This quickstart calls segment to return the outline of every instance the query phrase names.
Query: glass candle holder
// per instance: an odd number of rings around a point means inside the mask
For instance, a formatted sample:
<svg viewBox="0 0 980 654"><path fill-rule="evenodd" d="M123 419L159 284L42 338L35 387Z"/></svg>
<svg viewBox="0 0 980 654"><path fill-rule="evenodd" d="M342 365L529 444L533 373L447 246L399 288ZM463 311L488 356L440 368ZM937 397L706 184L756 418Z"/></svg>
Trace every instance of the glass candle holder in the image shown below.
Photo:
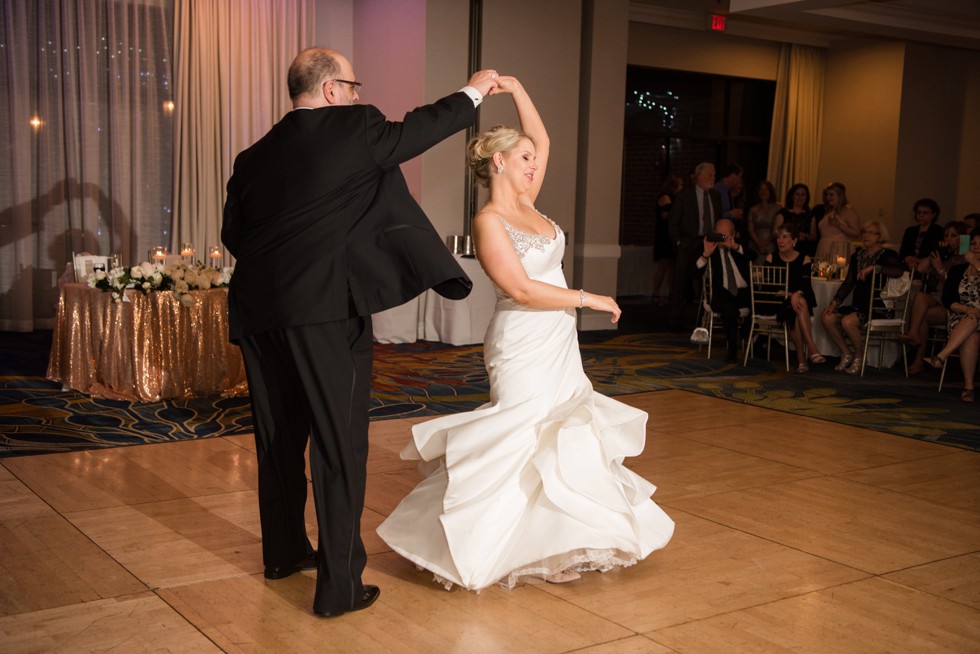
<svg viewBox="0 0 980 654"><path fill-rule="evenodd" d="M166 246L158 245L152 247L149 252L148 260L154 263L160 263L164 261L168 253L168 249Z"/></svg>
<svg viewBox="0 0 980 654"><path fill-rule="evenodd" d="M190 242L183 242L180 253L181 257L186 257L193 258L195 254L194 244Z"/></svg>
<svg viewBox="0 0 980 654"><path fill-rule="evenodd" d="M214 265L218 265L223 257L221 246L214 245L209 248L209 257Z"/></svg>

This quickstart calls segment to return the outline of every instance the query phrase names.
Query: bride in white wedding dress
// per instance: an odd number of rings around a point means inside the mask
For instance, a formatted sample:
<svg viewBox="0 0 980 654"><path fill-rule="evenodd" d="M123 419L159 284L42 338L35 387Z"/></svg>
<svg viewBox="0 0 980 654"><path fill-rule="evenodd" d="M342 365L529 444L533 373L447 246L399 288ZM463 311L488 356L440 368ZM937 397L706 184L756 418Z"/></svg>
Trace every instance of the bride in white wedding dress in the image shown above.
<svg viewBox="0 0 980 654"><path fill-rule="evenodd" d="M433 573L440 584L478 590L495 583L511 588L526 576L557 582L576 580L580 572L629 566L668 543L675 523L650 499L656 487L622 465L625 457L640 455L645 443L646 413L595 392L583 369L577 338L575 309L584 307L610 313L615 324L621 311L613 298L567 288L561 266L565 243L562 228L533 208L545 174L549 152L548 134L528 94L516 78L501 76L497 92L512 93L522 130L499 126L473 139L468 146L469 163L478 179L490 188L489 201L474 218L473 229L478 259L497 290L497 304L484 341L484 356L490 382L490 402L471 412L446 416L416 425L401 458L419 460L424 479L376 530L397 553Z"/></svg>

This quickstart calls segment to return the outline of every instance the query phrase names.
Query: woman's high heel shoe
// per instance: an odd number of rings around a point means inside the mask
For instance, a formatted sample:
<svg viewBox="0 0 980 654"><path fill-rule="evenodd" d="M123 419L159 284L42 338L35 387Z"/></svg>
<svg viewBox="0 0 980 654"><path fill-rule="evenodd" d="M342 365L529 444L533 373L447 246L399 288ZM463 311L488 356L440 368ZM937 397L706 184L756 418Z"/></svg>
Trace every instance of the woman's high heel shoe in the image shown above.
<svg viewBox="0 0 980 654"><path fill-rule="evenodd" d="M862 368L863 358L855 356L851 365L844 371L848 374L856 374L860 373Z"/></svg>
<svg viewBox="0 0 980 654"><path fill-rule="evenodd" d="M842 356L840 361L834 368L835 371L845 371L851 366L854 359L854 355L848 354Z"/></svg>

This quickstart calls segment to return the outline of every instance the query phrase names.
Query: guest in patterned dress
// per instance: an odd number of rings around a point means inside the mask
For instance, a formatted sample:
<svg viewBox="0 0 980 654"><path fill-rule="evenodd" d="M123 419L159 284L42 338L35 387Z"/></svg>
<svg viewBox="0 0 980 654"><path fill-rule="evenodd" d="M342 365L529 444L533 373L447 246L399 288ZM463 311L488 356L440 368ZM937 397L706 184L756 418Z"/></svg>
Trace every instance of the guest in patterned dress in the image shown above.
<svg viewBox="0 0 980 654"><path fill-rule="evenodd" d="M964 388L961 394L962 401L972 403L974 399L974 380L980 348L980 230L975 229L971 235L970 250L963 256L967 262L951 269L948 273L943 293L943 303L951 313L949 324L949 338L944 348L932 358L924 360L935 368L942 368L950 355L959 349L961 367L964 378Z"/></svg>

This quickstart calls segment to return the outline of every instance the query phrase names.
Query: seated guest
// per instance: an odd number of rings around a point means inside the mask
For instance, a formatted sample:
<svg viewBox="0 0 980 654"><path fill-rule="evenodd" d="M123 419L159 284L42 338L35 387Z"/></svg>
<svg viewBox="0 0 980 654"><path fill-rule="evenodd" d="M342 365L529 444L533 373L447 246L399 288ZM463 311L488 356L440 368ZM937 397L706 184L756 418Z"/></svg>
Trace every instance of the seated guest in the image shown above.
<svg viewBox="0 0 980 654"><path fill-rule="evenodd" d="M905 230L899 252L899 257L909 270L916 270L921 260L926 259L932 251L936 249L943 240L944 230L937 223L940 209L937 203L929 198L924 198L917 201L913 206L913 213L916 224L909 227Z"/></svg>
<svg viewBox="0 0 980 654"><path fill-rule="evenodd" d="M748 286L749 272L749 260L745 254L741 245L737 244L734 237L734 225L731 220L723 219L716 223L715 232L724 238L721 242L713 242L706 236L703 242L703 254L697 261L697 268L704 269L710 258L712 271L711 288L711 309L721 315L727 343L727 362L737 363L740 335L744 338L751 326L746 320L743 324L741 334L739 328L739 310L750 306L750 291Z"/></svg>
<svg viewBox="0 0 980 654"><path fill-rule="evenodd" d="M756 190L756 203L750 209L746 224L751 240L750 248L756 252L754 259L759 263L764 262L768 254L773 253L773 227L780 205L776 197L775 188L770 181L766 180L759 183Z"/></svg>
<svg viewBox="0 0 980 654"><path fill-rule="evenodd" d="M809 371L808 361L814 364L824 363L825 359L813 339L811 320L812 309L817 305L811 282L811 259L797 250L799 228L796 223L786 223L775 231L776 237L777 251L767 257L767 263L784 264L788 269L788 296L783 305L777 308L776 313L780 323L785 323L795 347L798 361L797 373L805 373Z"/></svg>
<svg viewBox="0 0 980 654"><path fill-rule="evenodd" d="M844 243L849 248L851 239L859 237L861 233L860 222L857 214L848 202L844 185L839 182L834 182L826 187L824 195L825 213L818 225L820 235L815 256L819 259L829 259L834 251L834 243Z"/></svg>
<svg viewBox="0 0 980 654"><path fill-rule="evenodd" d="M866 223L861 231L862 245L850 257L847 276L832 300L821 314L821 321L828 335L841 350L841 359L835 370L856 374L861 371L863 346L862 333L864 323L873 316L867 316L872 291L871 284L875 266L881 266L882 274L891 277L900 277L904 272L896 251L883 247L888 238L887 229L881 221L873 220ZM843 301L853 290L852 305L842 305ZM853 350L848 347L847 338L851 343Z"/></svg>
<svg viewBox="0 0 980 654"><path fill-rule="evenodd" d="M960 363L964 378L964 387L960 398L965 402L974 402L974 381L980 344L980 230L974 229L971 235L970 250L964 255L965 263L950 269L943 289L943 303L951 314L949 324L950 333L945 347L933 357L924 359L928 364L936 368L942 368L947 358L958 349L960 354Z"/></svg>
<svg viewBox="0 0 980 654"><path fill-rule="evenodd" d="M810 191L806 184L798 183L790 187L786 194L785 204L778 212L773 227L774 232L778 232L779 228L785 224L794 223L798 226L799 234L796 246L797 250L812 259L815 254L818 236L817 227L817 222L814 218L813 211L810 207Z"/></svg>
<svg viewBox="0 0 980 654"><path fill-rule="evenodd" d="M942 291L949 269L965 262L964 256L958 253L960 236L969 233L965 223L958 221L950 221L945 227L943 243L930 253L927 258L921 259L916 269L924 278L923 290L914 295L908 332L902 335L903 341L916 347L915 357L909 368L910 374L919 374L924 370L923 361L930 325L946 325L948 318L948 313L942 302Z"/></svg>
<svg viewBox="0 0 980 654"><path fill-rule="evenodd" d="M980 219L980 213L970 213L963 217L962 221L967 224L967 226L971 233L978 227L978 219Z"/></svg>

